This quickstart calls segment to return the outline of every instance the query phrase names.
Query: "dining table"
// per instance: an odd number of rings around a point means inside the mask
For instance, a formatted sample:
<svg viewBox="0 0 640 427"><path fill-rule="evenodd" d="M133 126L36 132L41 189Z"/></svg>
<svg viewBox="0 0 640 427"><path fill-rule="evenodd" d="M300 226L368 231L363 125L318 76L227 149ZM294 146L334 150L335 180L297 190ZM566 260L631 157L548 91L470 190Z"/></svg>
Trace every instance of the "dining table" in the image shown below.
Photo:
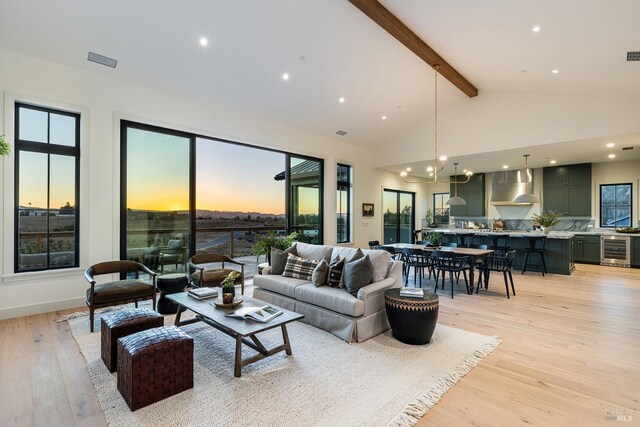
<svg viewBox="0 0 640 427"><path fill-rule="evenodd" d="M416 244L404 243L383 244L383 246L394 248L396 250L400 251L406 248L419 249L429 253L435 250L451 252L461 256L467 256L471 258L469 273L469 290L473 295L475 274L474 272L476 260L491 254L495 251L491 249L483 249L460 247L436 246L428 246Z"/></svg>

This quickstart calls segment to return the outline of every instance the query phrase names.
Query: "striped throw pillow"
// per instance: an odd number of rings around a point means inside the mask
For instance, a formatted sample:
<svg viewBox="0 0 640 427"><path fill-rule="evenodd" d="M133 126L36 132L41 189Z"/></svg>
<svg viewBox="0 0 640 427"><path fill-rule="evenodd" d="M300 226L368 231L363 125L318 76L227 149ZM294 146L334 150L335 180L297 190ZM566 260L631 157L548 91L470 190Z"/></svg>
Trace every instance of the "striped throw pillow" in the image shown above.
<svg viewBox="0 0 640 427"><path fill-rule="evenodd" d="M287 260L282 276L296 278L311 281L314 269L318 266L319 260L310 260L306 259L290 254L289 253Z"/></svg>

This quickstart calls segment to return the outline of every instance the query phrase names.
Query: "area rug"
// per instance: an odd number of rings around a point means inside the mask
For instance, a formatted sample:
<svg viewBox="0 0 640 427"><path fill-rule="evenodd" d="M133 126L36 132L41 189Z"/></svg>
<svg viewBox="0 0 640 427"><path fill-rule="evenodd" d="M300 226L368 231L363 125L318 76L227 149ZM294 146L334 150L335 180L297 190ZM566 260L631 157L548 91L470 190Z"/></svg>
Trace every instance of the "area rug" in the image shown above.
<svg viewBox="0 0 640 427"><path fill-rule="evenodd" d="M100 358L100 332L89 334L86 316L67 320L86 362L89 373L107 421L111 426L312 426L412 426L454 385L478 363L499 345L501 339L464 331L439 324L429 345L413 346L396 341L389 331L363 343L348 344L329 333L299 322L288 325L293 355L278 354L243 368L241 378L233 377L234 340L203 323L192 324L183 328L194 340L194 388L131 413L117 389L116 373L110 374ZM268 348L281 344L281 335L278 329L259 335ZM166 316L165 325L173 324L173 316ZM246 355L253 354L252 350L246 349Z"/></svg>

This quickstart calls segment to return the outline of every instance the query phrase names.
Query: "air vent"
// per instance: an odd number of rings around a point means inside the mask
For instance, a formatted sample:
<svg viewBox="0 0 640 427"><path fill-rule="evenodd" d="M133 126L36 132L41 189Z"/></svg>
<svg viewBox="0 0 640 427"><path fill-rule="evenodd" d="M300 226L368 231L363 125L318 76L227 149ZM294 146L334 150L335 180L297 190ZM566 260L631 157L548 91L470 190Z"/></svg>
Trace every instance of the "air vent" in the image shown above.
<svg viewBox="0 0 640 427"><path fill-rule="evenodd" d="M343 130L339 130L335 133L340 136L344 136L348 133L347 132Z"/></svg>
<svg viewBox="0 0 640 427"><path fill-rule="evenodd" d="M622 150L624 151L629 150L633 150L634 147L633 146L629 146L627 147L623 147Z"/></svg>
<svg viewBox="0 0 640 427"><path fill-rule="evenodd" d="M117 64L117 60L92 52L89 52L88 57L87 59L92 62L93 62L106 66L113 68L116 68Z"/></svg>
<svg viewBox="0 0 640 427"><path fill-rule="evenodd" d="M628 52L627 53L627 61L640 61L640 51L630 51Z"/></svg>

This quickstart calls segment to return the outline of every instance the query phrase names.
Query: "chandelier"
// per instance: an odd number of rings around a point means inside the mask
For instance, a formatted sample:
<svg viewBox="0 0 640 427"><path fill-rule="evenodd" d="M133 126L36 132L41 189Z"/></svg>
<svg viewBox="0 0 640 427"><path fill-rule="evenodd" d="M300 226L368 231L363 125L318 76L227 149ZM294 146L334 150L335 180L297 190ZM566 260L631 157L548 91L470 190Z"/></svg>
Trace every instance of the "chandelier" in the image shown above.
<svg viewBox="0 0 640 427"><path fill-rule="evenodd" d="M429 178L420 177L409 175L410 170L401 172L400 175L406 183L422 183L431 184L439 182L441 183L460 184L468 183L474 173L470 171L465 171L465 179L458 182L457 171L457 167L458 163L454 163L455 169L454 180L438 180L438 173L444 169L447 157L438 155L438 74L439 65L433 65L434 73L434 157L433 166L427 167L427 172L431 172Z"/></svg>

